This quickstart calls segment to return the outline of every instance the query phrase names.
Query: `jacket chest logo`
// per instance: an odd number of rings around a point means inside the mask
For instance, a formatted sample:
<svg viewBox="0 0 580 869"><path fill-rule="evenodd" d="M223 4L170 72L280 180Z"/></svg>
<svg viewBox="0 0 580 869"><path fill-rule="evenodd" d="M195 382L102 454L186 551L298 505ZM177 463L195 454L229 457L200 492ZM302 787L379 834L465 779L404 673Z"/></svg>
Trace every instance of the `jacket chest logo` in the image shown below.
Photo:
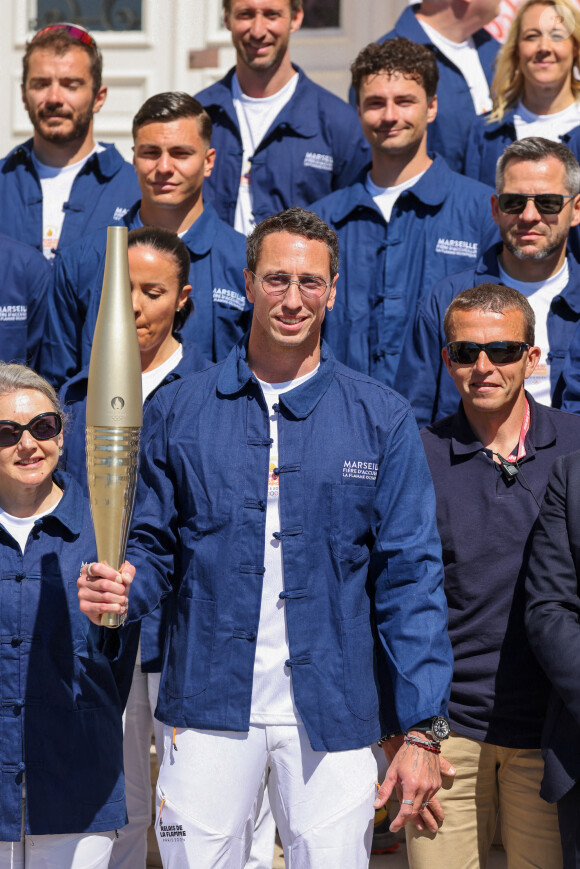
<svg viewBox="0 0 580 869"><path fill-rule="evenodd" d="M345 459L343 464L342 475L343 479L362 479L372 482L376 481L378 470L378 463L371 461L352 460Z"/></svg>

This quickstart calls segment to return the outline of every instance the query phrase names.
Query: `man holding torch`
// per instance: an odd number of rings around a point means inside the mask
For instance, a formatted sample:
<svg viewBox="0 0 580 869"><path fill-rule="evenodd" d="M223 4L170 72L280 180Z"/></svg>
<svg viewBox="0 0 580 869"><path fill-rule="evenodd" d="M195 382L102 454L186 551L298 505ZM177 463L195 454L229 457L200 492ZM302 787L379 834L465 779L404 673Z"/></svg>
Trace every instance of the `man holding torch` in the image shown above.
<svg viewBox="0 0 580 869"><path fill-rule="evenodd" d="M152 402L145 435L135 517L126 563L118 572L101 563L83 567L78 585L81 609L97 624L103 612L127 612L127 623L135 622L168 598L169 627L156 717L165 723L165 754L158 785L157 832L164 866L241 866L250 844L246 831L258 811L266 784L286 856L316 869L332 864L362 869L368 865L375 808L384 804L395 786L402 804L393 831L410 822L435 833L443 816L435 795L441 782L440 741L448 735L446 708L452 665L433 489L412 411L406 401L386 387L337 363L320 338L321 325L337 293L338 244L335 233L315 214L295 207L263 221L248 238L246 293L255 310L247 342L235 347L224 362L167 387ZM369 745L379 739L391 763L384 784L376 790L377 765ZM105 649L113 655L124 642L124 630L106 633Z"/></svg>

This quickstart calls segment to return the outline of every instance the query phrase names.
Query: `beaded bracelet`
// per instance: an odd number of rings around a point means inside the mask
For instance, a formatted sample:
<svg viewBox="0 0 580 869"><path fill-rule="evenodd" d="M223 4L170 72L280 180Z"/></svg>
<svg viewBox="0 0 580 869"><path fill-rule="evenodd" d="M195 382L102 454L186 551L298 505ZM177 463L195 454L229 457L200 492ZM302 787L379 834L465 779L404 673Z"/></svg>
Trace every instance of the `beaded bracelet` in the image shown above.
<svg viewBox="0 0 580 869"><path fill-rule="evenodd" d="M439 742L430 740L424 740L409 734L405 734L404 743L408 745L414 745L437 754L441 753L441 746Z"/></svg>

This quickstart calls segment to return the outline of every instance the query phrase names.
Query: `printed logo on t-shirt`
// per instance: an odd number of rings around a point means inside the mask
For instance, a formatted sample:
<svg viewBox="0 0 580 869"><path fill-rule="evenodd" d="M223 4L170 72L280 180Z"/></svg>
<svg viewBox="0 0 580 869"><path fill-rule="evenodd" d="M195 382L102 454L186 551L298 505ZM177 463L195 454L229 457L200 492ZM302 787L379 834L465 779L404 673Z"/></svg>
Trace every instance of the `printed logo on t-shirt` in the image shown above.
<svg viewBox="0 0 580 869"><path fill-rule="evenodd" d="M240 310L244 310L246 300L244 296L233 290L222 288L213 287L213 302L223 304Z"/></svg>
<svg viewBox="0 0 580 869"><path fill-rule="evenodd" d="M350 460L345 459L342 472L342 477L349 479L360 479L367 480L372 482L376 481L378 470L378 463L370 461Z"/></svg>
<svg viewBox="0 0 580 869"><path fill-rule="evenodd" d="M117 221L120 220L128 213L129 209L124 207L118 206L115 210L113 216L113 220Z"/></svg>
<svg viewBox="0 0 580 869"><path fill-rule="evenodd" d="M6 322L23 321L27 319L27 305L5 305L0 307L0 321Z"/></svg>
<svg viewBox="0 0 580 869"><path fill-rule="evenodd" d="M435 252L456 256L461 256L473 259L477 259L478 253L478 243L461 240L441 238L437 241Z"/></svg>
<svg viewBox="0 0 580 869"><path fill-rule="evenodd" d="M322 154L308 151L305 155L303 165L306 167L310 167L331 172L333 171L333 156L329 154Z"/></svg>
<svg viewBox="0 0 580 869"><path fill-rule="evenodd" d="M271 460L269 465L268 486L268 498L278 498L279 492L279 476L273 472L276 467L276 461Z"/></svg>

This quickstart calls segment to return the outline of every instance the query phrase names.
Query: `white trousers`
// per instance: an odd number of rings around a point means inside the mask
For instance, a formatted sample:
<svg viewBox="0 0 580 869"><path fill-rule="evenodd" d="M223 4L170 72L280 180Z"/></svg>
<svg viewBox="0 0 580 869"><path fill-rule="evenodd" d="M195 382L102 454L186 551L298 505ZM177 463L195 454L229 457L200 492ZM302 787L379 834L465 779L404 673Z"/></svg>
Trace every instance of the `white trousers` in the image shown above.
<svg viewBox="0 0 580 869"><path fill-rule="evenodd" d="M115 836L115 831L95 833L27 836L20 842L0 842L0 869L107 869Z"/></svg>
<svg viewBox="0 0 580 869"><path fill-rule="evenodd" d="M287 869L367 869L372 837L377 763L370 748L339 752L316 752L312 750L304 726L251 726L249 733L165 728L164 756L157 787L158 811L156 829L163 866L167 869L210 867L214 869L243 869L249 855L253 825L267 784L272 812L282 840Z"/></svg>
<svg viewBox="0 0 580 869"><path fill-rule="evenodd" d="M118 831L118 836L114 844L109 869L145 869L147 853L147 831L151 823L152 811L151 796L150 753L152 734L155 733L155 744L160 765L163 757L163 725L154 718L161 673L142 673L140 665L140 654L138 654L131 688L123 720L124 736L123 749L127 811L130 822Z"/></svg>

